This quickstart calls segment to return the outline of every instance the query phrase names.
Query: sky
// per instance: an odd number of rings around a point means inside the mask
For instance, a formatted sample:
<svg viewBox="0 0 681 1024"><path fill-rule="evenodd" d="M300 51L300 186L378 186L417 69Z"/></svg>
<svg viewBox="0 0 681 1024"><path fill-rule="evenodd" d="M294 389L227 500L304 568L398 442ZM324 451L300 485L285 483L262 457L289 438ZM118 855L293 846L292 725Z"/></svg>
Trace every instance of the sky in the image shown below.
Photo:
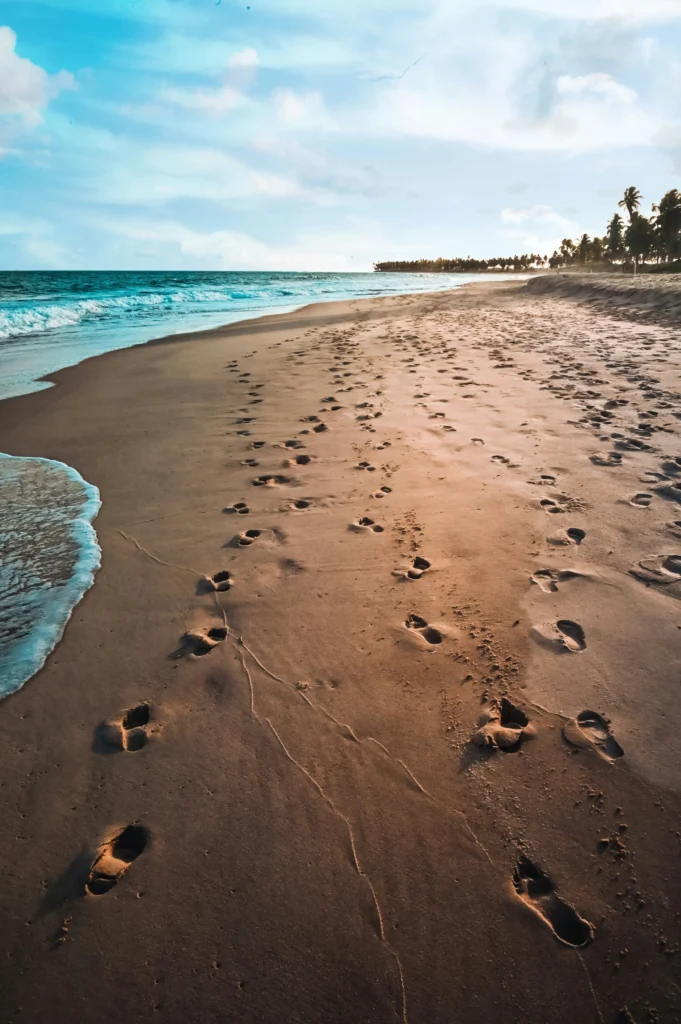
<svg viewBox="0 0 681 1024"><path fill-rule="evenodd" d="M636 185L644 195L644 212L670 188L681 187L681 0L290 0L0 0L0 269L181 269L365 271L377 260L550 253L564 237L603 232L626 186Z"/></svg>

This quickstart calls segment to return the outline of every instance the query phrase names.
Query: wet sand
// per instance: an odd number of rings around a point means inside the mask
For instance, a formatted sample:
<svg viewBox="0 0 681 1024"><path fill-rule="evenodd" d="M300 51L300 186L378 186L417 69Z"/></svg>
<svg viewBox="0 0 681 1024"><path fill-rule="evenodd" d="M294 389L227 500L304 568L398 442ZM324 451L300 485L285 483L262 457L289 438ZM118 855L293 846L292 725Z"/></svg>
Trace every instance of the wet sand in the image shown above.
<svg viewBox="0 0 681 1024"><path fill-rule="evenodd" d="M2 1020L274 1024L510 1022L673 1022L681 1020L680 847L681 348L674 309L649 297L639 303L556 283L479 285L456 292L331 304L104 355L55 375L56 388L0 403L0 451L66 461L100 489L104 507L96 523L104 564L45 668L0 708Z"/></svg>

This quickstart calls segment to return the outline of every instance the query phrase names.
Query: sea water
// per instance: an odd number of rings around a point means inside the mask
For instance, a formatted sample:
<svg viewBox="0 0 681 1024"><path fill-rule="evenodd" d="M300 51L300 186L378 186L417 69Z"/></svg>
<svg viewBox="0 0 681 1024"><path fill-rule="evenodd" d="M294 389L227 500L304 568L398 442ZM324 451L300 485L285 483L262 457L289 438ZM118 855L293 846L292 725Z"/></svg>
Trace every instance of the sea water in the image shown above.
<svg viewBox="0 0 681 1024"><path fill-rule="evenodd" d="M38 458L18 458L0 455L0 698L17 690L40 669L62 636L72 610L91 586L100 563L100 549L92 523L100 508L99 492L72 468L59 462Z"/></svg>
<svg viewBox="0 0 681 1024"><path fill-rule="evenodd" d="M52 386L40 378L94 355L137 344L162 336L204 329L270 313L283 313L310 303L451 289L483 275L184 272L0 272L0 400ZM100 507L99 492L72 467L39 458L15 458L0 455L0 698L17 690L41 668L62 635L73 609L93 583L100 561L100 550L92 523Z"/></svg>

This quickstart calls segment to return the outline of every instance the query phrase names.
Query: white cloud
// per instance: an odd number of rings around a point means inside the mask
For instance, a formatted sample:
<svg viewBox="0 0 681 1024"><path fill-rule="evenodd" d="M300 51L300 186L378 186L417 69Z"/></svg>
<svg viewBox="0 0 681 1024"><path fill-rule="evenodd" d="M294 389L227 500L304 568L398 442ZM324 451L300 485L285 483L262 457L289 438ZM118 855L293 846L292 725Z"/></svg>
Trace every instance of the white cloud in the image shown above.
<svg viewBox="0 0 681 1024"><path fill-rule="evenodd" d="M239 70L249 72L256 68L259 64L257 51L252 48L247 48L234 54L230 60L230 66L234 71Z"/></svg>
<svg viewBox="0 0 681 1024"><path fill-rule="evenodd" d="M257 172L251 172L251 180L254 192L259 195L269 196L275 198L288 198L303 194L301 187L294 181L279 175Z"/></svg>
<svg viewBox="0 0 681 1024"><path fill-rule="evenodd" d="M0 211L0 237L11 238L19 249L42 266L59 269L66 268L68 264L67 250L52 238L53 225L46 221L7 211Z"/></svg>
<svg viewBox="0 0 681 1024"><path fill-rule="evenodd" d="M297 93L290 89L283 88L275 91L273 98L275 109L280 127L291 128L300 128L305 130L322 129L330 129L336 126L326 110L323 97L319 91L312 91L305 93Z"/></svg>
<svg viewBox="0 0 681 1024"><path fill-rule="evenodd" d="M502 210L500 218L503 225L520 225L527 224L549 226L565 231L575 231L575 222L562 215L551 206L545 205L535 205L530 207L520 208L507 207Z"/></svg>
<svg viewBox="0 0 681 1024"><path fill-rule="evenodd" d="M88 164L89 156L85 154L73 176L83 175L82 182L76 177L72 183L80 202L125 206L159 206L179 200L192 199L224 204L237 200L255 198L284 199L297 198L316 204L331 205L337 200L332 183L307 181L297 172L289 173L253 166L216 147L184 145L160 145L145 147L137 143L120 141L114 161L108 157L103 161L100 153L94 153L94 163Z"/></svg>
<svg viewBox="0 0 681 1024"><path fill-rule="evenodd" d="M661 19L677 20L681 18L681 0L574 0L557 8L555 0L496 0L496 6L503 9L524 10L552 17L579 20L597 20L613 18L625 18L640 22L646 22Z"/></svg>
<svg viewBox="0 0 681 1024"><path fill-rule="evenodd" d="M344 115L343 125L376 136L412 136L470 143L500 150L541 151L582 151L652 145L661 122L661 114L647 109L632 88L601 72L581 76L553 75L542 69L542 51L537 40L526 34L473 38L462 37L453 51L424 61L403 79L377 85L374 100Z"/></svg>
<svg viewBox="0 0 681 1024"><path fill-rule="evenodd" d="M179 106L185 109L203 112L211 116L218 117L236 108L242 102L242 97L239 91L229 85L224 85L219 88L211 90L187 90L176 88L167 88L160 91L157 99L161 103Z"/></svg>
<svg viewBox="0 0 681 1024"><path fill-rule="evenodd" d="M0 211L0 236L29 235L34 235L41 234L49 230L49 225L40 220L28 218L14 212Z"/></svg>
<svg viewBox="0 0 681 1024"><path fill-rule="evenodd" d="M219 117L241 105L245 102L242 92L252 81L258 66L258 52L250 47L232 55L228 63L228 67L221 86L210 89L183 89L175 87L167 87L159 92L157 99L161 104L175 105L186 109L205 113L214 117Z"/></svg>
<svg viewBox="0 0 681 1024"><path fill-rule="evenodd" d="M109 231L144 245L146 254L155 245L164 265L233 270L327 271L332 272L370 270L377 253L385 246L385 240L372 222L348 217L347 227L324 233L303 232L286 244L268 243L241 231L223 230L200 232L173 221L135 222L116 221L103 224Z"/></svg>
<svg viewBox="0 0 681 1024"><path fill-rule="evenodd" d="M549 205L536 205L522 208L505 207L501 212L500 221L506 228L504 235L513 246L525 252L531 251L544 255L549 255L559 247L562 238L569 237L574 238L580 236L582 232L578 224ZM547 235L549 231L557 234Z"/></svg>
<svg viewBox="0 0 681 1024"><path fill-rule="evenodd" d="M614 80L610 75L603 73L589 73L591 74L576 77L568 75L559 76L556 82L557 93L564 96L578 96L591 93L613 102L627 105L635 103L638 97L636 91Z"/></svg>
<svg viewBox="0 0 681 1024"><path fill-rule="evenodd" d="M42 121L42 112L53 98L64 89L75 88L75 80L69 72L63 71L51 76L44 69L25 58L20 57L16 50L17 37L15 32L7 26L0 26L0 116L19 123L25 128L34 128Z"/></svg>
<svg viewBox="0 0 681 1024"><path fill-rule="evenodd" d="M30 236L24 241L23 250L40 265L45 267L57 269L67 269L70 265L69 253L65 247L49 238Z"/></svg>

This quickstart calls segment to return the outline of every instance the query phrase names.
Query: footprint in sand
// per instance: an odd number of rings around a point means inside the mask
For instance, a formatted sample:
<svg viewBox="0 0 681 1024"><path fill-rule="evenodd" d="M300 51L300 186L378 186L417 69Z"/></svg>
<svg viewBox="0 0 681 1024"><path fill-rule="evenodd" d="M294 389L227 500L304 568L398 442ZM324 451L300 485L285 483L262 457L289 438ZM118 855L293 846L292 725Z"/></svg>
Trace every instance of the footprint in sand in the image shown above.
<svg viewBox="0 0 681 1024"><path fill-rule="evenodd" d="M427 570L431 568L431 562L421 556L416 556L409 567L396 569L392 575L408 580L419 580Z"/></svg>
<svg viewBox="0 0 681 1024"><path fill-rule="evenodd" d="M579 528L567 528L569 529L557 531L557 533L547 538L547 542L554 546L561 546L571 544L580 545L586 537L586 531Z"/></svg>
<svg viewBox="0 0 681 1024"><path fill-rule="evenodd" d="M262 534L262 531L257 529L250 529L240 534L236 539L237 546L244 547L252 545Z"/></svg>
<svg viewBox="0 0 681 1024"><path fill-rule="evenodd" d="M378 533L384 532L384 527L377 524L374 521L368 517L362 517L352 523L350 528L356 530L369 530Z"/></svg>
<svg viewBox="0 0 681 1024"><path fill-rule="evenodd" d="M497 701L493 701L481 717L478 731L471 737L471 742L482 748L500 749L505 752L517 752L524 741L536 735L536 729L531 723L525 711L505 697Z"/></svg>
<svg viewBox="0 0 681 1024"><path fill-rule="evenodd" d="M443 640L443 636L441 632L428 624L427 620L420 616L415 614L409 614L405 622L406 627L419 633L428 644L433 645L439 645Z"/></svg>
<svg viewBox="0 0 681 1024"><path fill-rule="evenodd" d="M250 458L243 460L239 463L243 466L254 468L259 466L261 464L257 460Z"/></svg>
<svg viewBox="0 0 681 1024"><path fill-rule="evenodd" d="M537 641L559 652L579 653L585 650L587 646L584 630L579 624L571 620L561 619L556 622L533 627L532 634Z"/></svg>
<svg viewBox="0 0 681 1024"><path fill-rule="evenodd" d="M358 470L365 470L370 472L374 472L376 468L366 461L362 461L354 467Z"/></svg>
<svg viewBox="0 0 681 1024"><path fill-rule="evenodd" d="M392 488L386 486L382 486L379 491L373 493L372 497L377 498L383 498L388 494L392 493Z"/></svg>
<svg viewBox="0 0 681 1024"><path fill-rule="evenodd" d="M629 570L630 574L641 581L650 584L665 586L681 583L681 555L677 554L661 555L642 560Z"/></svg>
<svg viewBox="0 0 681 1024"><path fill-rule="evenodd" d="M641 508L648 508L653 500L653 494L646 492L638 492L629 500L629 504L634 507Z"/></svg>
<svg viewBox="0 0 681 1024"><path fill-rule="evenodd" d="M538 585L543 592L548 593L554 593L558 591L559 585L580 577L579 573L568 570L559 571L548 569L539 569L530 578L531 583Z"/></svg>
<svg viewBox="0 0 681 1024"><path fill-rule="evenodd" d="M233 505L226 507L222 510L224 514L240 514L245 515L250 513L250 509L245 502L238 502Z"/></svg>
<svg viewBox="0 0 681 1024"><path fill-rule="evenodd" d="M292 439L284 442L283 447L290 449L303 449L307 446L301 441L296 439Z"/></svg>
<svg viewBox="0 0 681 1024"><path fill-rule="evenodd" d="M288 460L287 464L291 466L294 465L302 466L305 465L309 465L313 460L313 456L305 454L296 456L294 459Z"/></svg>
<svg viewBox="0 0 681 1024"><path fill-rule="evenodd" d="M652 446L636 439L628 438L629 439L617 440L615 447L625 451L648 451L652 450Z"/></svg>
<svg viewBox="0 0 681 1024"><path fill-rule="evenodd" d="M312 507L313 503L312 499L297 499L290 507L295 510L302 511L306 510Z"/></svg>
<svg viewBox="0 0 681 1024"><path fill-rule="evenodd" d="M666 499L680 503L681 503L681 483L675 482L664 484L655 489L657 494Z"/></svg>
<svg viewBox="0 0 681 1024"><path fill-rule="evenodd" d="M291 478L279 474L267 474L255 478L252 482L253 486L259 487L266 486L270 487L283 485L291 483Z"/></svg>
<svg viewBox="0 0 681 1024"><path fill-rule="evenodd" d="M97 731L97 737L109 748L134 752L141 750L146 744L149 738L147 730L151 716L151 705L147 702L143 702L118 716L105 720Z"/></svg>
<svg viewBox="0 0 681 1024"><path fill-rule="evenodd" d="M557 479L554 475L548 474L540 474L540 475L529 479L527 482L534 486L545 486L550 487L555 486Z"/></svg>
<svg viewBox="0 0 681 1024"><path fill-rule="evenodd" d="M264 441L256 441L252 443L251 447L254 449L259 449L263 448L266 444L266 442Z"/></svg>
<svg viewBox="0 0 681 1024"><path fill-rule="evenodd" d="M592 463L599 466L612 467L616 467L622 464L623 457L618 451L611 451L604 455L600 454L596 454L589 456Z"/></svg>
<svg viewBox="0 0 681 1024"><path fill-rule="evenodd" d="M678 476L681 472L681 456L665 456L661 462L660 467L666 477Z"/></svg>
<svg viewBox="0 0 681 1024"><path fill-rule="evenodd" d="M204 577L202 581L203 588L209 591L220 592L226 592L230 590L234 583L234 579L228 570L222 570L209 577Z"/></svg>
<svg viewBox="0 0 681 1024"><path fill-rule="evenodd" d="M178 656L188 655L199 657L207 655L226 639L228 631L225 626L206 629L189 630L183 636Z"/></svg>
<svg viewBox="0 0 681 1024"><path fill-rule="evenodd" d="M622 748L612 735L608 721L596 712L587 710L578 714L576 718L571 719L563 726L563 735L566 741L573 746L583 749L593 749L605 760L612 761L624 756L624 752Z"/></svg>
<svg viewBox="0 0 681 1024"><path fill-rule="evenodd" d="M651 471L647 471L638 476L639 481L648 484L659 483L669 478L664 474Z"/></svg>
<svg viewBox="0 0 681 1024"><path fill-rule="evenodd" d="M594 938L594 927L578 914L574 908L557 894L554 886L548 876L527 857L523 855L517 862L513 875L513 886L520 899L546 923L559 941L574 948L580 948L589 944Z"/></svg>
<svg viewBox="0 0 681 1024"><path fill-rule="evenodd" d="M491 457L491 461L497 464L510 465L510 460L502 455L495 455Z"/></svg>
<svg viewBox="0 0 681 1024"><path fill-rule="evenodd" d="M145 851L149 838L149 833L144 827L137 825L128 825L102 844L92 865L85 886L86 892L94 896L99 896L109 892L129 869L133 862Z"/></svg>
<svg viewBox="0 0 681 1024"><path fill-rule="evenodd" d="M560 506L557 502L549 498L545 498L540 501L540 505L547 513L554 514L565 514L565 509Z"/></svg>

